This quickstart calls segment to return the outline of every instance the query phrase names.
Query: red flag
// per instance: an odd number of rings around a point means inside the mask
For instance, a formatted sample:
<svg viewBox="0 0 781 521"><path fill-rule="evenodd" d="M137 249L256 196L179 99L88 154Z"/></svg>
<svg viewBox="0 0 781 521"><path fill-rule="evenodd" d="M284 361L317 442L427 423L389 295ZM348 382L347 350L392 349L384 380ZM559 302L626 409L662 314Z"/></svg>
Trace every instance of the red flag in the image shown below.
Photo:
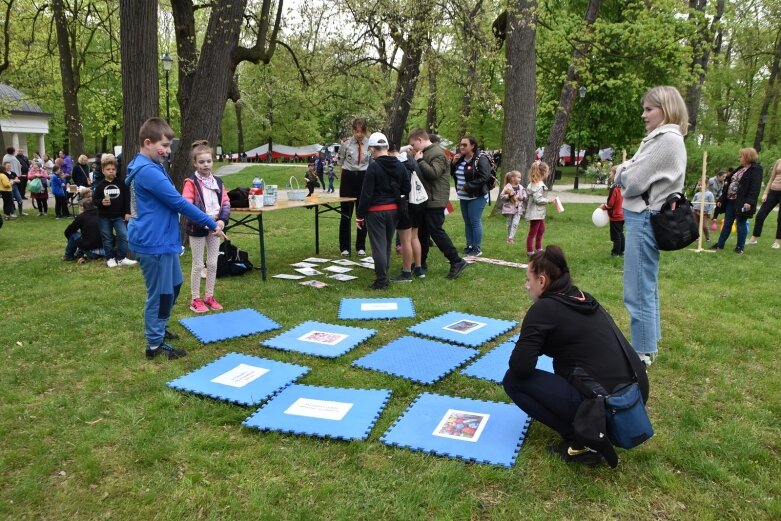
<svg viewBox="0 0 781 521"><path fill-rule="evenodd" d="M444 210L445 217L451 213L453 213L454 209L454 208L449 200Z"/></svg>

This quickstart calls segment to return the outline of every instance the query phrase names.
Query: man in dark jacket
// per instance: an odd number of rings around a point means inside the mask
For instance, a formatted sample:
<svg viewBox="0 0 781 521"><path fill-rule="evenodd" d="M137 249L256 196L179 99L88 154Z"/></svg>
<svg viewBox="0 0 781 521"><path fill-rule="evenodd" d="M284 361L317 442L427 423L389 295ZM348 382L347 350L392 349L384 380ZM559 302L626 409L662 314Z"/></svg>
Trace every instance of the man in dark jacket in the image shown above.
<svg viewBox="0 0 781 521"><path fill-rule="evenodd" d="M30 166L30 161L24 153L24 149L18 149L16 157L20 164L21 168L21 172L18 176L20 180L19 188L22 198L23 199L27 199L25 196L26 187L28 178L28 174Z"/></svg>
<svg viewBox="0 0 781 521"><path fill-rule="evenodd" d="M82 211L68 226L63 233L68 241L62 261L72 261L77 260L84 263L86 259L96 259L103 256L102 247L102 242L98 222L98 211L91 198L84 198L80 203Z"/></svg>

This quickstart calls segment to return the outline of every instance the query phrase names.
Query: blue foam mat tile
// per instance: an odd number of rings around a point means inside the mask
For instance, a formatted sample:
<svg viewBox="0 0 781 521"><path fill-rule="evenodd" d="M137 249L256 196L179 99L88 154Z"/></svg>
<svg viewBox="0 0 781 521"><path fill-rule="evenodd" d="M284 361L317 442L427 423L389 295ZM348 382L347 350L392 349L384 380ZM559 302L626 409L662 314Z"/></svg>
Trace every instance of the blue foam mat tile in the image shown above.
<svg viewBox="0 0 781 521"><path fill-rule="evenodd" d="M509 358L518 339L514 339L501 344L462 370L461 374L472 377L479 378L495 382L501 384L508 367ZM541 355L538 359L536 366L537 369L553 373L552 359L545 355Z"/></svg>
<svg viewBox="0 0 781 521"><path fill-rule="evenodd" d="M239 310L215 313L180 319L180 323L204 344L270 331L281 328L279 324L254 309L246 308Z"/></svg>
<svg viewBox="0 0 781 521"><path fill-rule="evenodd" d="M330 358L341 356L376 334L376 330L371 329L337 325L313 321L307 321L279 335L261 342L263 346L288 351L293 351L316 356Z"/></svg>
<svg viewBox="0 0 781 521"><path fill-rule="evenodd" d="M477 347L505 333L517 325L517 321L510 321L457 312L449 312L442 315L409 327L408 331L421 335L471 347Z"/></svg>
<svg viewBox="0 0 781 521"><path fill-rule="evenodd" d="M427 393L422 393L383 435L380 440L388 445L479 463L499 465L507 467L513 466L524 439L530 422L529 416L513 404L501 403Z"/></svg>
<svg viewBox="0 0 781 521"><path fill-rule="evenodd" d="M244 426L264 431L274 431L319 437L325 437L346 440L365 440L369 435L380 414L384 409L391 394L391 390L337 388L303 385L292 385L283 390L261 408L243 422Z"/></svg>
<svg viewBox="0 0 781 521"><path fill-rule="evenodd" d="M404 336L354 361L352 365L393 375L415 381L422 384L430 384L439 380L459 366L479 354L477 350L410 336Z"/></svg>
<svg viewBox="0 0 781 521"><path fill-rule="evenodd" d="M171 388L237 404L248 406L257 405L310 371L308 367L266 359L238 353L230 353L179 378L166 383Z"/></svg>
<svg viewBox="0 0 781 521"><path fill-rule="evenodd" d="M338 318L342 320L364 320L383 319L410 318L415 316L414 304L410 298L403 297L401 298L343 298L340 302L338 314Z"/></svg>

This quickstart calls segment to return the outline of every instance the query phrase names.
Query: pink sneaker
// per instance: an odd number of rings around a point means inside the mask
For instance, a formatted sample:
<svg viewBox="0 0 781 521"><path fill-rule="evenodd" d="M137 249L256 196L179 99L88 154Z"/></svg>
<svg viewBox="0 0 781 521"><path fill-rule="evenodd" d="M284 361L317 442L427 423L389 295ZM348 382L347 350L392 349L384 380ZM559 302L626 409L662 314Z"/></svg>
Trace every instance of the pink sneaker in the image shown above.
<svg viewBox="0 0 781 521"><path fill-rule="evenodd" d="M223 306L216 301L213 296L209 296L211 297L206 297L202 302L212 310L222 310Z"/></svg>
<svg viewBox="0 0 781 521"><path fill-rule="evenodd" d="M190 308L193 312L200 313L208 312L209 309L201 298L196 298L191 301Z"/></svg>

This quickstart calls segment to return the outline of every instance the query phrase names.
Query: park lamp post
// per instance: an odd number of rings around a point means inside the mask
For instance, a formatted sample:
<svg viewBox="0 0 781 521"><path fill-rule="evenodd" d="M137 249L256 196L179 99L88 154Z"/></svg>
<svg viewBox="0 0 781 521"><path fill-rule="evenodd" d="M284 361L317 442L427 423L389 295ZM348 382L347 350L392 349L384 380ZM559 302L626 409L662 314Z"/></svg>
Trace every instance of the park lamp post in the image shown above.
<svg viewBox="0 0 781 521"><path fill-rule="evenodd" d="M583 103L586 93L586 88L583 86L579 86L578 93L580 100L578 111L578 133L577 135L578 139L582 139L582 123ZM576 138L574 156L574 160L576 164L575 180L573 187L576 191L579 187L579 169L580 163L578 160L579 145Z"/></svg>
<svg viewBox="0 0 781 521"><path fill-rule="evenodd" d="M165 75L166 102L166 121L170 124L170 102L169 79L169 73L172 67L173 61L170 55L166 52L161 59Z"/></svg>

